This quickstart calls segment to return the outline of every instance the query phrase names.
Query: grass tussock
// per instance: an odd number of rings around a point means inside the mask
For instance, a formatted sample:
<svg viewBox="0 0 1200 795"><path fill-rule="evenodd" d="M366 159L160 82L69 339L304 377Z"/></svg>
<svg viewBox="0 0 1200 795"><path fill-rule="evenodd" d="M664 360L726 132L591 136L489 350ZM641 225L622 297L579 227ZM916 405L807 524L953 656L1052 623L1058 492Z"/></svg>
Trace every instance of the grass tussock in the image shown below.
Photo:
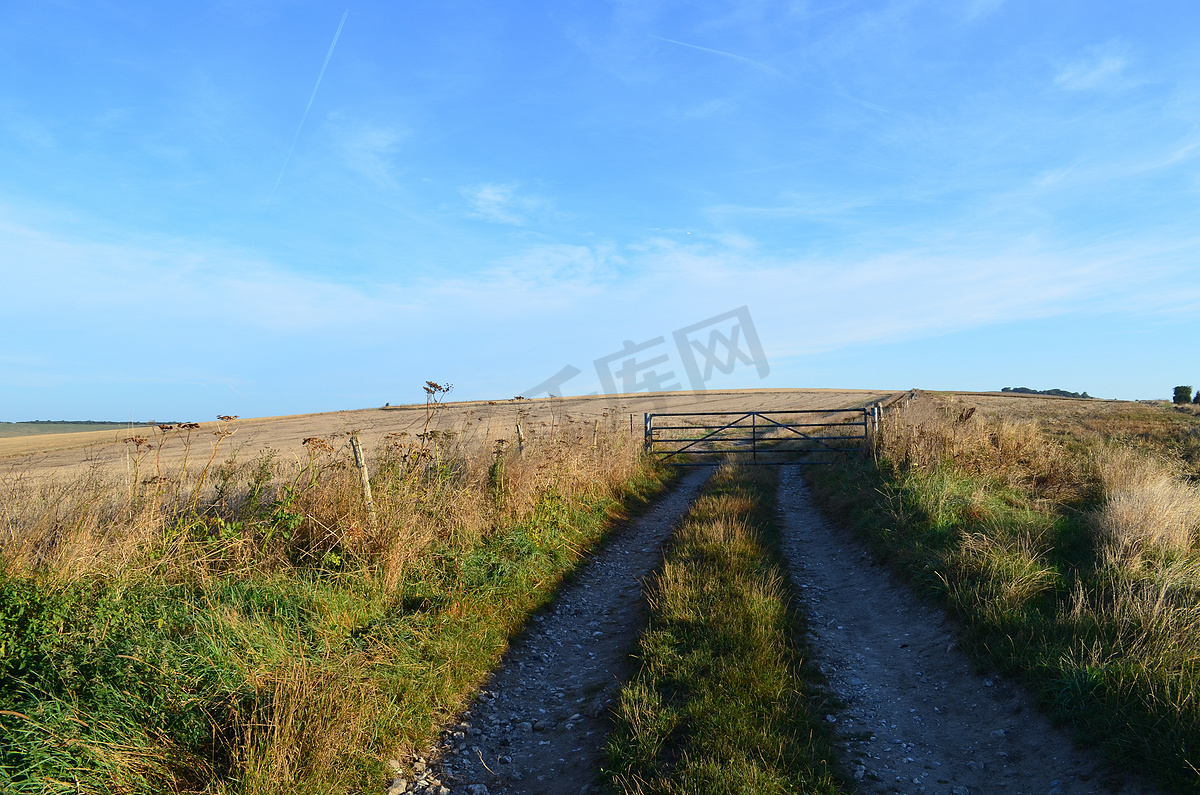
<svg viewBox="0 0 1200 795"><path fill-rule="evenodd" d="M1097 456L1099 478L1104 490L1104 503L1094 517L1101 557L1108 563L1134 565L1148 552L1184 554L1194 547L1200 527L1200 490L1185 479L1177 466L1159 456L1153 456L1126 448L1106 447Z"/></svg>
<svg viewBox="0 0 1200 795"><path fill-rule="evenodd" d="M383 787L385 760L428 742L442 718L460 706L518 629L619 514L663 487L665 475L640 457L639 444L618 427L526 432L521 446L493 440L486 446L437 433L435 421L419 438L391 437L370 459L375 514L368 509L353 457L337 440L310 439L289 458L267 451L243 460L227 450L233 418L215 437L199 441L187 427L158 429L153 439L131 438L129 468L115 473L98 465L70 482L10 471L0 478L0 730L0 789L7 793L242 793L374 791ZM189 446L167 467L161 452L169 445Z"/></svg>
<svg viewBox="0 0 1200 795"><path fill-rule="evenodd" d="M619 695L616 728L609 745L611 783L620 793L787 793L840 792L827 763L833 753L809 682L814 673L804 663L802 618L789 610L789 586L775 546L775 471L727 466L717 472L678 529L662 569L649 589L650 625L640 641L640 670Z"/></svg>
<svg viewBox="0 0 1200 795"><path fill-rule="evenodd" d="M1132 441L1130 413L1099 405L1094 416L1005 417L1002 410L975 411L960 399L925 395L885 418L875 461L848 461L813 475L814 492L825 507L846 520L918 586L939 597L962 621L965 644L981 664L1024 679L1061 718L1071 723L1082 738L1102 745L1117 759L1181 793L1200 787L1200 708L1194 696L1200 688L1200 494L1190 480L1190 463L1179 456L1177 442L1200 428L1180 427L1178 413L1159 407L1160 419L1136 407L1137 442Z"/></svg>
<svg viewBox="0 0 1200 795"><path fill-rule="evenodd" d="M882 433L884 455L894 465L908 472L932 473L948 468L993 484L1024 490L1032 496L1063 499L1077 496L1080 483L1077 477L1078 461L1064 448L1047 439L1035 420L979 413L975 406L956 400L917 400L901 415L890 413L885 416Z"/></svg>

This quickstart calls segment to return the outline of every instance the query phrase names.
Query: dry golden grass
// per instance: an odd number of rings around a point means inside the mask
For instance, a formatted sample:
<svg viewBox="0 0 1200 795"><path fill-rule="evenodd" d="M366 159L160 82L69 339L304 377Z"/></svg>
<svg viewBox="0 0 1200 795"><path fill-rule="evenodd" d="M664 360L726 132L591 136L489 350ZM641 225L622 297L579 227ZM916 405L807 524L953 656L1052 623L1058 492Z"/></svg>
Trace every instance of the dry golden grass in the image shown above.
<svg viewBox="0 0 1200 795"><path fill-rule="evenodd" d="M1162 426L1162 407L1097 405L1089 423L1075 428L1073 449L1046 428L1063 422L1064 412L1078 422L1087 406L1040 406L1033 400L1009 397L1011 412L992 398L985 412L974 402L976 396L928 395L886 418L880 440L880 453L909 471L926 472L949 468L960 475L979 476L1060 504L1092 497L1103 501L1093 517L1099 551L1107 562L1136 563L1146 549L1184 553L1194 547L1200 527L1200 490L1187 481L1182 463L1163 453L1118 441L1131 428L1130 411L1139 416L1138 425L1144 430ZM1085 401L1060 401L1071 405ZM1157 413L1143 413L1152 407Z"/></svg>
<svg viewBox="0 0 1200 795"><path fill-rule="evenodd" d="M1095 643L1084 654L1085 664L1095 665L1125 658L1136 660L1141 665L1164 672L1195 669L1200 663L1200 649L1195 641L1200 635L1200 561L1184 558L1143 564L1136 573L1120 569L1110 572L1110 579L1102 588L1088 589L1077 585L1062 613L1069 626L1079 627L1101 622L1115 641L1106 649Z"/></svg>
<svg viewBox="0 0 1200 795"><path fill-rule="evenodd" d="M1101 554L1106 562L1136 564L1147 550L1187 553L1195 545L1200 524L1200 490L1183 479L1179 466L1163 458L1128 448L1108 446L1100 449L1096 456L1096 466L1104 491L1104 504L1094 518Z"/></svg>
<svg viewBox="0 0 1200 795"><path fill-rule="evenodd" d="M1013 416L994 410L983 412L972 400L955 395L941 396L922 395L905 409L886 414L880 436L880 453L905 469L930 471L942 467L992 479L1016 488L1026 488L1039 496L1061 499L1077 496L1082 485L1079 470L1081 462L1061 446L1047 439L1037 419L1020 414ZM1019 398L1016 405L1026 408Z"/></svg>
<svg viewBox="0 0 1200 795"><path fill-rule="evenodd" d="M245 725L243 791L267 794L295 792L295 782L306 780L312 790L336 791L339 787L339 773L346 761L342 757L346 748L362 748L370 745L371 715L365 713L387 698L368 673L367 662L359 655L352 655L332 661L316 661L300 656L292 658L259 686L270 689L269 708L264 715L252 715Z"/></svg>
<svg viewBox="0 0 1200 795"><path fill-rule="evenodd" d="M641 440L629 436L618 419L599 428L595 424L569 423L550 430L526 428L522 450L505 438L484 449L481 440L434 434L427 443L403 433L383 438L370 465L378 482L374 495L380 522L373 528L367 517L360 481L345 444L335 448L325 440L309 436L289 460L270 451L241 461L232 456L221 461L221 444L230 434L218 429L216 438L200 441L160 439L158 445L128 442L133 462L124 474L98 464L64 477L43 477L11 469L0 478L0 552L10 570L49 572L69 581L93 574L149 566L164 572L280 565L300 551L296 564L318 563L330 550L381 566L394 583L407 562L437 539L468 547L499 521L525 515L550 487L566 498L603 493L629 477L637 463ZM266 529L260 534L228 532L219 547L219 562L199 553L194 545L173 542L181 523L214 536L272 504L302 518L286 540ZM145 560L148 547L162 546L152 561ZM163 456L173 440L178 448Z"/></svg>
<svg viewBox="0 0 1200 795"><path fill-rule="evenodd" d="M276 562L292 547L318 557L336 549L380 565L390 583L434 539L455 538L468 545L501 516L522 516L549 486L562 490L567 498L586 491L598 493L627 477L641 445L641 411L827 407L879 398L887 393L826 390L748 390L744 391L441 404L431 419L423 405L248 421L230 417L213 423L177 425L126 435L63 434L0 441L0 456L9 455L0 471L0 556L14 570L53 572L65 580L149 566L165 572L183 568L195 573ZM355 472L350 468L347 441L356 427L373 457L372 469L394 473L446 467L438 479L390 478L375 497L380 518L379 528L369 526ZM232 524L291 493L290 508L304 516L292 544L230 530ZM223 542L200 558L194 545L172 544L167 537L188 513L203 515L209 533ZM147 548L168 545L151 564L144 559ZM35 457L27 453L42 444L53 452ZM488 483L497 461L502 484ZM521 426L523 452L518 454L517 424Z"/></svg>

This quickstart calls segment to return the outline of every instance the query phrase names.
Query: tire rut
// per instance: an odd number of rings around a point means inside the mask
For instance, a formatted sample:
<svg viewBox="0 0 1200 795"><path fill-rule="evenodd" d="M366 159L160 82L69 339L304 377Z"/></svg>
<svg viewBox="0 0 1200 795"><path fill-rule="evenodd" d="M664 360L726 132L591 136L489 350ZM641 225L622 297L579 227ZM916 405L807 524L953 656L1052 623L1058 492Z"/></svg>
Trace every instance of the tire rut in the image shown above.
<svg viewBox="0 0 1200 795"><path fill-rule="evenodd" d="M443 730L441 743L412 761L415 775L397 771L388 792L484 795L599 792L595 782L610 727L608 714L619 686L632 674L631 652L645 625L642 581L662 564L662 545L696 498L711 469L695 469L645 514L614 532L597 553L582 565L549 609L535 615L482 686L474 702Z"/></svg>
<svg viewBox="0 0 1200 795"><path fill-rule="evenodd" d="M921 601L883 566L874 564L866 548L841 529L831 527L819 514L799 473L782 472L779 503L784 525L784 548L801 603L809 614L810 640L817 664L829 679L829 689L847 705L837 716L827 716L847 750L845 759L862 793L1061 795L1108 793L1132 795L1159 791L1104 764L1093 754L1078 748L1033 705L1033 701L1017 684L977 673L955 643L953 622L939 609Z"/></svg>

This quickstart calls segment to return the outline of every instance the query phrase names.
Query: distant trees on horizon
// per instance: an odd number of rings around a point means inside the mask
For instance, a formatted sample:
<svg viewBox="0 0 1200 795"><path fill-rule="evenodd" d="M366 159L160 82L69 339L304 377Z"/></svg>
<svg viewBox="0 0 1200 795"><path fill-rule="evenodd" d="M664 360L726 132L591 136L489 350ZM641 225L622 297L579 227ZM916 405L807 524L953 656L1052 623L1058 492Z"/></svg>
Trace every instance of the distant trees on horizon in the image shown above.
<svg viewBox="0 0 1200 795"><path fill-rule="evenodd" d="M1200 390L1193 397L1192 393L1193 387L1189 385L1174 386L1173 403L1179 405L1190 403L1195 403L1200 404Z"/></svg>
<svg viewBox="0 0 1200 795"><path fill-rule="evenodd" d="M1004 387L1001 391L1006 392L1026 394L1043 395L1091 399L1091 397L1086 391L1081 393L1067 391L1060 389L1036 390L1026 387Z"/></svg>

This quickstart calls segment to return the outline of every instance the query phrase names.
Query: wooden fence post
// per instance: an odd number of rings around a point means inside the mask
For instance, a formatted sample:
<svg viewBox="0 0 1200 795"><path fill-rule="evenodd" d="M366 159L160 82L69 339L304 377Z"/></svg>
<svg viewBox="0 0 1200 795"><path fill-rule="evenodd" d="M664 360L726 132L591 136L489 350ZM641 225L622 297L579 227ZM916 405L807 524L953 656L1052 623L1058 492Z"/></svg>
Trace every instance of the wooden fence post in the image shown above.
<svg viewBox="0 0 1200 795"><path fill-rule="evenodd" d="M350 442L354 458L355 465L359 472L363 490L364 498L372 531L378 531L378 521L365 460L357 432L351 434Z"/></svg>

